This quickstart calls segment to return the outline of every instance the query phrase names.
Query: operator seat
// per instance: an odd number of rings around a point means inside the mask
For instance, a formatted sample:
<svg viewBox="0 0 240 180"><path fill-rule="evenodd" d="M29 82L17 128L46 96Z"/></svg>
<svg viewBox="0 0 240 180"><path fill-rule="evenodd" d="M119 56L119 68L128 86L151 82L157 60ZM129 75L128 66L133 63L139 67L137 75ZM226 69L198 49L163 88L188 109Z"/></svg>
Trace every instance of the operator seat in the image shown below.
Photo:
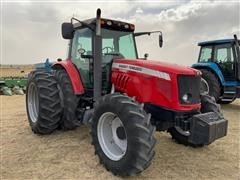
<svg viewBox="0 0 240 180"><path fill-rule="evenodd" d="M125 58L121 53L114 51L107 54L104 54L102 57L102 63L105 64L112 63L112 60L115 59L124 59Z"/></svg>

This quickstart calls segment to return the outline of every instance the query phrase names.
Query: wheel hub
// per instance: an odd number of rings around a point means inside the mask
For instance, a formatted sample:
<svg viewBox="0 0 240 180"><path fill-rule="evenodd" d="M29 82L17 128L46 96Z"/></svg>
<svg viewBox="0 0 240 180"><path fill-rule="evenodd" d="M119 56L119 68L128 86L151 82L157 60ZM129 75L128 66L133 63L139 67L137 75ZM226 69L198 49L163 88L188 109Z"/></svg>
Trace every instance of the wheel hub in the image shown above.
<svg viewBox="0 0 240 180"><path fill-rule="evenodd" d="M125 131L123 127L118 127L116 131L116 133L119 139L123 140L127 138L126 137Z"/></svg>

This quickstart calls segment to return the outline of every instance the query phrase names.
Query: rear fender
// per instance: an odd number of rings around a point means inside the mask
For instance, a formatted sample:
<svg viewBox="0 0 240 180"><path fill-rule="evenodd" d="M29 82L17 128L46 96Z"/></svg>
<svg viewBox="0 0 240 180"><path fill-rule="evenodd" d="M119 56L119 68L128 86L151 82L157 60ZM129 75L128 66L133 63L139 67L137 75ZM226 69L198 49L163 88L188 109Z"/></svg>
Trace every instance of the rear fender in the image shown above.
<svg viewBox="0 0 240 180"><path fill-rule="evenodd" d="M84 88L81 78L77 69L74 64L73 64L71 60L64 60L66 61L61 61L57 62L52 65L52 69L57 69L62 68L60 69L65 69L71 81L74 93L77 94L83 94L84 92Z"/></svg>
<svg viewBox="0 0 240 180"><path fill-rule="evenodd" d="M196 63L192 65L192 68L199 69L204 69L209 70L215 74L219 80L219 81L223 87L225 83L224 77L220 69L216 64L211 62L206 62L208 63Z"/></svg>

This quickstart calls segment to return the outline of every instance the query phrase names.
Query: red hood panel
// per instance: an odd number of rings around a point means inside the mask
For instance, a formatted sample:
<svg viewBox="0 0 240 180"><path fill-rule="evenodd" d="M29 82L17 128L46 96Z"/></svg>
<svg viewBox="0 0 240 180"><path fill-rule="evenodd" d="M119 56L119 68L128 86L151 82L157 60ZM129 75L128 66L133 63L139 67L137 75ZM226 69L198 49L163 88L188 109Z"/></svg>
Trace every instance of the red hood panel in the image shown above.
<svg viewBox="0 0 240 180"><path fill-rule="evenodd" d="M132 60L126 59L114 59L113 62L118 63L129 64L143 67L159 71L176 74L177 74L196 75L198 71L192 68L175 64L163 62L162 61L148 60L141 60L135 59L137 60L131 59Z"/></svg>

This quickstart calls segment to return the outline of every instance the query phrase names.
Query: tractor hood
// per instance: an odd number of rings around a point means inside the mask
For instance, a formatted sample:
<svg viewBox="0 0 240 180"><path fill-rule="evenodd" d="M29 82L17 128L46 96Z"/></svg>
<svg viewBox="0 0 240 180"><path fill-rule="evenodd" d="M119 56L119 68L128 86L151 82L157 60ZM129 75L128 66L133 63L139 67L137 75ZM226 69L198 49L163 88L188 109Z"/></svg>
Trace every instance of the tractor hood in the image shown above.
<svg viewBox="0 0 240 180"><path fill-rule="evenodd" d="M113 64L116 68L116 65L122 65L123 69L125 64L127 68L129 64L133 66L129 68L142 68L140 67L146 68L152 70L163 72L171 74L180 74L191 75L195 75L199 74L199 71L195 69L188 67L170 63L162 62L163 61L149 60L144 60L134 59L136 60L130 59L115 59L113 60Z"/></svg>

